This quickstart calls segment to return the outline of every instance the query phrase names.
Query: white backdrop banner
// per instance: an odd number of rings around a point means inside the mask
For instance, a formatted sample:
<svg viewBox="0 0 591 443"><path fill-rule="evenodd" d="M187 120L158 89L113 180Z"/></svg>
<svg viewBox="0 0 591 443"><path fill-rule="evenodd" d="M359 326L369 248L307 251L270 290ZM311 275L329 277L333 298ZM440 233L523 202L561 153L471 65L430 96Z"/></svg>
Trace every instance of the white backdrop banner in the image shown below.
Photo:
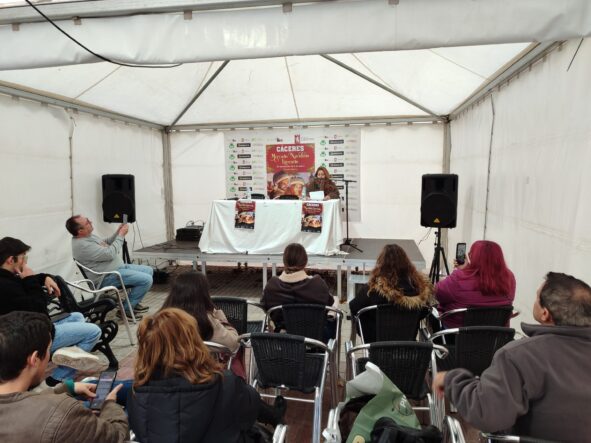
<svg viewBox="0 0 591 443"><path fill-rule="evenodd" d="M224 140L226 172L226 197L245 197L250 187L252 192L268 195L278 178L283 178L287 186L288 193L301 194L303 186L319 166L326 167L339 190L343 212L345 208L345 179L355 181L349 184L349 220L360 221L360 130L356 128L310 128L293 130L245 131L226 132Z"/></svg>

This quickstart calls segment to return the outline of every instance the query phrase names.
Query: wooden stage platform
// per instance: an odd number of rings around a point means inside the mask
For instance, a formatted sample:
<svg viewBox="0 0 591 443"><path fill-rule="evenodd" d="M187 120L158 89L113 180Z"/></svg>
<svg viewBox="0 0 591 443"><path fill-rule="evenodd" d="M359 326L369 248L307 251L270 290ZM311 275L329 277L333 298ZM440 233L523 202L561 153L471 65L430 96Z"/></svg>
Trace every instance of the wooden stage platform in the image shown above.
<svg viewBox="0 0 591 443"><path fill-rule="evenodd" d="M346 245L342 245L342 252L333 256L309 255L309 266L337 269L337 294L340 298L342 294L341 275L344 267L347 273L348 282L353 268L358 268L364 271L374 268L377 257L385 244L395 244L403 248L417 269L422 270L426 268L425 260L417 246L414 240L404 239L373 239L358 238L352 239L352 243L358 246L359 250ZM266 283L268 276L268 266L271 266L272 275L276 275L277 264L282 265L282 254L219 254L203 253L195 242L182 242L173 240L140 249L133 252L134 258L192 261L195 269L200 265L202 272L206 275L207 263L231 263L246 262L250 264L261 264L263 271L263 287Z"/></svg>

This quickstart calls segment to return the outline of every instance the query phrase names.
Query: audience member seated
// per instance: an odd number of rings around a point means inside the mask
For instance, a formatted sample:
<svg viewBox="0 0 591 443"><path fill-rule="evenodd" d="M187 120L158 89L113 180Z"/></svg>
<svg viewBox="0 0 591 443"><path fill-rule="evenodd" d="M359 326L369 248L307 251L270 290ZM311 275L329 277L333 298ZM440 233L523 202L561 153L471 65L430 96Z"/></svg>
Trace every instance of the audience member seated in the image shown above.
<svg viewBox="0 0 591 443"><path fill-rule="evenodd" d="M0 311L0 315L9 313L13 311L24 311L37 312L48 316L47 306L51 296L60 296L60 290L55 281L48 274L36 274L27 264L27 253L31 248L20 240L9 237L5 237L0 240ZM97 325L86 322L83 315L74 311L62 319L55 322L55 336L52 342L50 353L54 355L54 363L63 365L57 367L46 381L48 386L52 387L66 379L74 377L77 369L88 371L99 370L101 366L99 358L89 353L101 336L101 330Z"/></svg>
<svg viewBox="0 0 591 443"><path fill-rule="evenodd" d="M42 382L49 359L52 337L52 325L47 315L33 312L15 311L0 317L0 441L5 443L16 442L85 442L118 443L128 440L128 427L126 414L115 401L116 394L121 387L117 387L107 396L98 416L71 396L75 395L94 398L96 386L84 383L75 383L70 379L52 389L46 389L40 393L28 391Z"/></svg>
<svg viewBox="0 0 591 443"><path fill-rule="evenodd" d="M264 289L261 302L265 311L276 306L291 304L319 304L327 306L337 305L337 300L331 295L328 286L320 276L308 276L305 270L308 260L305 248L301 244L291 243L285 249L283 255L284 270L280 276L271 278ZM281 312L276 312L272 314L272 319L275 326L275 333L285 329ZM326 337L334 337L336 322L330 321L327 325Z"/></svg>
<svg viewBox="0 0 591 443"><path fill-rule="evenodd" d="M138 328L138 350L135 366L135 383L127 403L130 425L139 441L165 443L169 442L190 441L206 443L248 441L247 436L257 420L275 426L281 421L285 411L285 400L278 396L273 408L262 401L257 391L229 371L222 371L221 365L211 357L200 336L197 322L193 316L178 308L167 308L143 319Z"/></svg>
<svg viewBox="0 0 591 443"><path fill-rule="evenodd" d="M473 426L485 432L509 431L514 434L570 443L590 441L591 418L588 408L591 397L591 360L588 355L591 348L591 288L584 282L566 274L549 272L538 291L533 307L533 317L541 325L521 324L522 330L528 337L510 343L497 351L489 368L478 379L465 369L457 369L436 374L433 384L433 391L448 398L455 406L462 417Z"/></svg>
<svg viewBox="0 0 591 443"><path fill-rule="evenodd" d="M215 308L210 296L207 278L201 273L194 271L190 271L177 276L173 284L169 294L161 309L170 308L179 308L192 315L197 321L200 335L203 340L215 342L228 348L234 353L239 347L238 334L236 330L228 321L223 311Z"/></svg>
<svg viewBox="0 0 591 443"><path fill-rule="evenodd" d="M376 261L376 265L372 271L367 285L363 285L349 305L351 313L354 317L362 309L369 306L392 303L408 309L421 309L430 305L432 293L432 286L427 277L418 272L402 248L395 244L385 246ZM361 320L363 331L366 342L375 342L375 312L366 313L365 321Z"/></svg>
<svg viewBox="0 0 591 443"><path fill-rule="evenodd" d="M515 296L516 284L515 277L506 265L501 247L495 242L483 240L474 242L466 256L466 262L458 267L446 278L435 285L435 297L439 303L438 311L442 314L453 309L472 307L490 307L508 305L512 304ZM443 326L447 328L455 328L463 325L463 314L451 315L445 319Z"/></svg>
<svg viewBox="0 0 591 443"><path fill-rule="evenodd" d="M92 233L94 229L91 220L78 214L66 220L66 228L72 236L72 251L74 259L83 265L97 272L103 272L118 271L121 275L123 282L129 289L129 300L132 306L136 319L141 319L141 313L146 312L150 309L140 303L153 284L153 270L150 266L123 263L122 250L124 238L128 231L128 224L122 224L112 236L102 239ZM97 288L109 286L121 287L119 278L115 275L97 276L92 274L86 276L94 282ZM128 318L132 318L128 305L125 301L124 305Z"/></svg>

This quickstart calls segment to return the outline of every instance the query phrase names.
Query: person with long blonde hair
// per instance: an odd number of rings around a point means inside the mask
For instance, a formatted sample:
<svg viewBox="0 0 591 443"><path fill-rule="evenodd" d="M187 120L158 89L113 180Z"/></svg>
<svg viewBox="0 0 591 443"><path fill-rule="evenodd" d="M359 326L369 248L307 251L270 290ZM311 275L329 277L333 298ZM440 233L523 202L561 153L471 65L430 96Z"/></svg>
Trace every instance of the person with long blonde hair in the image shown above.
<svg viewBox="0 0 591 443"><path fill-rule="evenodd" d="M227 371L212 357L200 336L197 321L193 316L178 308L166 308L149 317L144 318L138 328L138 350L135 363L135 383L127 403L130 425L139 441L164 443L169 442L237 442L248 438L248 434L257 420L274 425L281 421L285 410L284 400L279 396L274 408L262 402L258 393L240 378Z"/></svg>
<svg viewBox="0 0 591 443"><path fill-rule="evenodd" d="M428 306L432 300L432 286L426 276L420 273L412 263L405 252L399 245L390 244L385 246L376 260L376 264L370 275L369 282L360 289L353 300L349 304L352 315L356 315L359 310L368 306L393 303L408 309L422 309ZM368 313L365 317L362 326L366 342L375 341L375 313Z"/></svg>

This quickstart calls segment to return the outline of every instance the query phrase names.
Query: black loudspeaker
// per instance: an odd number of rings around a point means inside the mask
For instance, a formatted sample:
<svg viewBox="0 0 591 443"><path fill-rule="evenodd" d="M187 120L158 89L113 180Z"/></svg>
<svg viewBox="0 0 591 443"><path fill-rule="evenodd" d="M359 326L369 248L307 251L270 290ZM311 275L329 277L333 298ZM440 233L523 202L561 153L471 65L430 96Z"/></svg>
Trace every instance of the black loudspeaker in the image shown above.
<svg viewBox="0 0 591 443"><path fill-rule="evenodd" d="M103 199L102 203L103 215L103 221L113 223L123 223L123 214L127 214L127 222L131 223L135 222L135 195L134 176L121 174L108 174L102 176L102 185Z"/></svg>
<svg viewBox="0 0 591 443"><path fill-rule="evenodd" d="M421 211L421 225L425 227L431 227L452 228L456 227L457 217L458 174L424 174L422 178Z"/></svg>

